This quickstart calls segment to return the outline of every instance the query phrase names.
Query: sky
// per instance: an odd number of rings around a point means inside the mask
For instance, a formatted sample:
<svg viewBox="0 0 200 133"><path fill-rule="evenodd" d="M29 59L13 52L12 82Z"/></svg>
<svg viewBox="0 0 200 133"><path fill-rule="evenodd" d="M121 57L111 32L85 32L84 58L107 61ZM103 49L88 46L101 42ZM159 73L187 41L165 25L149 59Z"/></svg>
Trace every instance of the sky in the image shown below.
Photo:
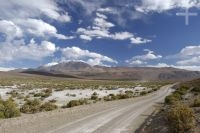
<svg viewBox="0 0 200 133"><path fill-rule="evenodd" d="M50 66L58 63L72 61L82 61L92 65L115 66L144 67L173 67L191 70L200 70L200 0L0 0L0 70L4 71L16 68L35 68L43 65ZM197 13L197 15L189 16L189 22L186 26L185 16L180 16L176 13L185 13L187 9L191 13Z"/></svg>

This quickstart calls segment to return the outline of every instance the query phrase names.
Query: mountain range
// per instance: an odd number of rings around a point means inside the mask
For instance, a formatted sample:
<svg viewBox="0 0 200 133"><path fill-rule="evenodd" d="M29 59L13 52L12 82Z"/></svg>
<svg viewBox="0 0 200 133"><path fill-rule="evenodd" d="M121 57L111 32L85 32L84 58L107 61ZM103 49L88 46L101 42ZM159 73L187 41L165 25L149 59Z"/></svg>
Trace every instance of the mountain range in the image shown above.
<svg viewBox="0 0 200 133"><path fill-rule="evenodd" d="M49 76L62 77L70 78L89 79L110 80L130 80L147 81L151 81L178 80L176 81L188 80L196 78L200 78L200 72L198 71L191 71L180 69L169 67L160 68L146 67L116 67L96 66L92 66L84 62L81 62L72 61L68 62L65 62L57 64L41 66L35 69L29 69L20 71L20 73L32 74Z"/></svg>

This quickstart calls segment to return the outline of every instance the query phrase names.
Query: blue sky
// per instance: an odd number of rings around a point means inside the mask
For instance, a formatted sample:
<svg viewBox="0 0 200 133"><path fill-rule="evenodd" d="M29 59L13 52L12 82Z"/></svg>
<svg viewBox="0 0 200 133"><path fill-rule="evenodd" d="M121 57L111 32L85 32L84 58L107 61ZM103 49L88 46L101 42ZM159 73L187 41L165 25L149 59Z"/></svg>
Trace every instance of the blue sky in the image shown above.
<svg viewBox="0 0 200 133"><path fill-rule="evenodd" d="M120 66L153 67L174 67L192 70L199 70L200 66L200 0L109 0L22 0L0 0L0 70L6 70L12 68L24 68L37 67L43 65L53 65L60 62L73 61L83 61L92 65ZM189 25L185 25L185 17L176 15L177 12L185 12L186 8L191 12L198 13L198 16L193 16L189 17Z"/></svg>

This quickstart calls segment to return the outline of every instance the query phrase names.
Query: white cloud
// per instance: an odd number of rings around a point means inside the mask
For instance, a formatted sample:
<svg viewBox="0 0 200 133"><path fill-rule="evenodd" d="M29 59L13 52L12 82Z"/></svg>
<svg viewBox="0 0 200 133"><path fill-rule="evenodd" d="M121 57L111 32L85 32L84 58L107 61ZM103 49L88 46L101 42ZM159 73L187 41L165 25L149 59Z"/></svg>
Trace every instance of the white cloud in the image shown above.
<svg viewBox="0 0 200 133"><path fill-rule="evenodd" d="M7 42L8 41L14 39L16 37L22 37L23 34L21 29L11 21L4 20L0 20L0 33L2 33L6 35Z"/></svg>
<svg viewBox="0 0 200 133"><path fill-rule="evenodd" d="M199 49L200 51L200 45L194 45L192 46L187 46L181 49L179 53L172 55L166 57L165 59L166 59L173 63L171 65L165 64L166 68L167 66L169 67L173 67L183 69L190 70L195 71L193 70L199 71L200 69L200 54ZM159 66L158 64L157 66Z"/></svg>
<svg viewBox="0 0 200 133"><path fill-rule="evenodd" d="M7 72L8 71L15 70L17 68L8 67L10 68L4 67L0 67L0 71Z"/></svg>
<svg viewBox="0 0 200 133"><path fill-rule="evenodd" d="M184 48L180 51L180 55L185 56L191 56L200 55L200 45L198 46L188 46Z"/></svg>
<svg viewBox="0 0 200 133"><path fill-rule="evenodd" d="M60 63L57 62L53 62L46 64L43 66L48 67L54 66Z"/></svg>
<svg viewBox="0 0 200 133"><path fill-rule="evenodd" d="M1 4L0 5L0 33L6 34L5 38L10 41L11 41L17 38L17 37L21 39L24 38L29 35L34 38L37 37L42 37L46 39L50 38L51 37L55 37L59 39L72 39L75 37L71 36L66 36L58 33L56 27L50 24L39 18L45 18L46 21L50 19L52 19L59 22L70 22L71 18L68 14L68 12L66 12L59 7L56 1L48 0L28 0L30 1L24 0L14 0L4 1L0 0Z"/></svg>
<svg viewBox="0 0 200 133"><path fill-rule="evenodd" d="M164 0L166 1L160 0L141 0L141 4L140 6L136 6L134 7L138 10L136 11L145 12L154 11L158 12L162 12L168 10L170 10L176 8L182 8L199 7L200 5L200 1L198 0Z"/></svg>
<svg viewBox="0 0 200 133"><path fill-rule="evenodd" d="M103 14L97 12L96 15L96 16L100 18L107 19L107 16Z"/></svg>
<svg viewBox="0 0 200 133"><path fill-rule="evenodd" d="M128 65L139 66L147 64L147 62L140 60L127 60L126 63L130 64Z"/></svg>
<svg viewBox="0 0 200 133"><path fill-rule="evenodd" d="M161 59L163 57L160 55L156 55L153 51L146 49L143 50L148 53L145 53L147 54L135 56L130 59L126 60L125 62L131 65L138 65L136 66L140 65L138 66L148 64L148 61Z"/></svg>
<svg viewBox="0 0 200 133"><path fill-rule="evenodd" d="M106 13L113 13L114 12L112 8L108 7L104 8L100 8L96 10L99 12Z"/></svg>
<svg viewBox="0 0 200 133"><path fill-rule="evenodd" d="M115 26L114 24L105 20L105 18L102 18L98 17L94 19L94 26L98 27L102 29L108 29Z"/></svg>
<svg viewBox="0 0 200 133"><path fill-rule="evenodd" d="M146 65L149 67L155 67L159 68L166 67L174 67L174 66L166 64L167 63L159 63L155 65Z"/></svg>
<svg viewBox="0 0 200 133"><path fill-rule="evenodd" d="M152 40L146 39L139 37L133 37L130 39L132 44L142 44L152 42Z"/></svg>
<svg viewBox="0 0 200 133"><path fill-rule="evenodd" d="M174 55L168 56L167 59L176 60L176 64L179 65L183 66L194 65L194 66L197 65L197 66L200 65L200 45L195 45L197 46L187 46L184 48L180 50L180 52Z"/></svg>
<svg viewBox="0 0 200 133"><path fill-rule="evenodd" d="M80 36L81 39L90 41L94 38L100 39L104 38L116 40L129 40L134 44L139 44L148 43L152 41L150 40L139 37L135 37L133 34L126 31L124 32L119 32L111 33L110 30L113 27L115 27L115 24L112 23L107 20L108 19L107 16L101 13L96 13L96 18L94 20L93 25L86 28L79 28L77 29L77 33L81 35Z"/></svg>
<svg viewBox="0 0 200 133"><path fill-rule="evenodd" d="M190 65L186 66L171 66L176 68L183 69L193 71L199 71L200 70L200 66L199 65L195 66L197 65Z"/></svg>
<svg viewBox="0 0 200 133"><path fill-rule="evenodd" d="M9 0L3 1L5 0L1 0L0 9L1 18L4 19L11 19L18 18L16 19L27 18L32 18L39 17L42 15L44 15L48 17L57 21L66 22L67 22L71 21L71 17L68 14L68 13L62 10L61 9L57 4L56 1L50 0L11 0L7 1Z"/></svg>
<svg viewBox="0 0 200 133"><path fill-rule="evenodd" d="M200 70L200 66L192 65L183 66L179 65L169 65L165 63L159 63L155 65L147 65L147 67L155 67L159 68L166 67L171 67L181 69L192 71L199 71Z"/></svg>
<svg viewBox="0 0 200 133"><path fill-rule="evenodd" d="M16 18L15 23L21 27L24 32L38 37L55 37L59 39L72 39L64 35L60 34L57 33L57 29L53 26L47 23L42 20L38 19L32 19L28 18L30 19L24 19L26 20L21 19L17 19Z"/></svg>
<svg viewBox="0 0 200 133"><path fill-rule="evenodd" d="M135 59L146 60L153 60L162 58L162 56L161 55L157 55L154 53L155 52L147 49L144 49L145 52L147 52L147 54L143 55L136 56L131 59Z"/></svg>
<svg viewBox="0 0 200 133"><path fill-rule="evenodd" d="M132 38L134 35L132 33L126 32L120 32L116 33L112 35L111 35L114 40L124 40Z"/></svg>
<svg viewBox="0 0 200 133"><path fill-rule="evenodd" d="M105 2L105 0L91 0L93 1L89 0L63 0L60 2L63 2L69 6L69 8L74 9L72 10L77 10L76 6L77 8L77 4L79 9L80 9L80 6L82 10L82 7L84 12L81 12L87 15L91 15L93 13L102 6Z"/></svg>
<svg viewBox="0 0 200 133"><path fill-rule="evenodd" d="M37 44L33 39L28 43L30 44L25 44L24 40L20 40L14 41L11 43L2 43L0 46L0 62L6 62L10 61L10 62L18 60L26 59L30 60L34 60L38 61L43 59L44 58L51 56L55 53L57 49L55 45L55 44L52 43L47 41L42 41L41 44Z"/></svg>
<svg viewBox="0 0 200 133"><path fill-rule="evenodd" d="M89 36L85 35L80 35L80 38L84 40L91 41L93 39Z"/></svg>
<svg viewBox="0 0 200 133"><path fill-rule="evenodd" d="M67 60L67 61L70 60L75 60L79 61L81 60L90 64L91 65L104 65L106 63L112 63L116 64L118 62L109 57L99 54L100 53L91 52L87 50L80 49L79 47L67 47L62 49L61 50L63 58L62 60L64 61Z"/></svg>
<svg viewBox="0 0 200 133"><path fill-rule="evenodd" d="M193 57L184 59L177 61L177 64L180 65L200 65L200 56L195 56Z"/></svg>

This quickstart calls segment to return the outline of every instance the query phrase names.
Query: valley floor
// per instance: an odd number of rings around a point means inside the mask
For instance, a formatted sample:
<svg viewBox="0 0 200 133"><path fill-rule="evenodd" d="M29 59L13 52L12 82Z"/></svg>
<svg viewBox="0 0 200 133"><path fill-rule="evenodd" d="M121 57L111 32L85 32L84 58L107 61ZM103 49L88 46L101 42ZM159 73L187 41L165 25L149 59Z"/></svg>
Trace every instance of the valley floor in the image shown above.
<svg viewBox="0 0 200 133"><path fill-rule="evenodd" d="M162 102L166 96L170 94L172 85L168 85L163 87L155 93L150 94L146 96L135 98L108 102L104 102L88 105L80 106L72 108L65 109L61 109L50 112L44 112L36 114L30 115L23 115L22 117L7 119L0 121L0 132L3 133L63 133L121 133L125 133L134 132L145 120L154 110L154 106L159 102Z"/></svg>

